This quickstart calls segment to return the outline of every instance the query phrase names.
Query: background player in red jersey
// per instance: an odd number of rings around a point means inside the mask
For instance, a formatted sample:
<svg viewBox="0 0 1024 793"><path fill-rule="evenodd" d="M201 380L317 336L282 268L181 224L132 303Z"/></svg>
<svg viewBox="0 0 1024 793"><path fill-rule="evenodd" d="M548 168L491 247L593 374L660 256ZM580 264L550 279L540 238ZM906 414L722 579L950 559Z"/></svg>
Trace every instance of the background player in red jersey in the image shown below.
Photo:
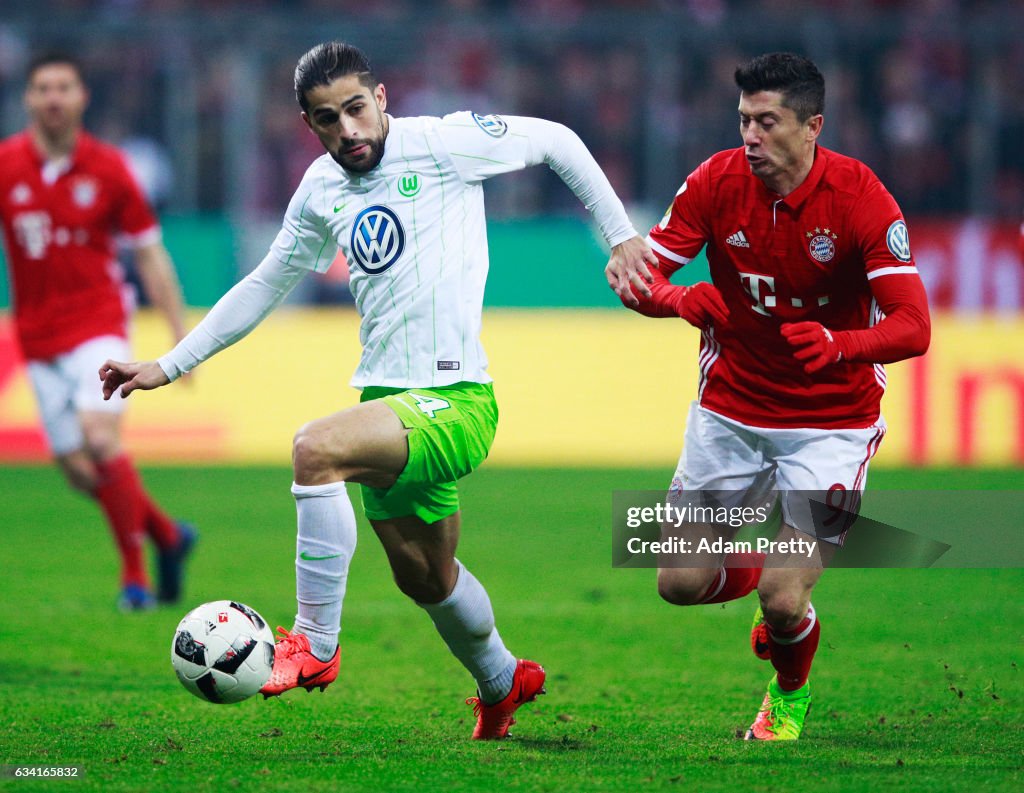
<svg viewBox="0 0 1024 793"><path fill-rule="evenodd" d="M795 54L764 54L736 70L742 147L714 154L686 179L663 219L647 238L659 259L650 299L637 293L640 312L653 317L681 317L701 330L699 394L689 413L683 451L669 497L692 491L740 491L753 500L770 493L824 493L830 504L854 510L865 485L867 467L886 430L878 408L885 384L883 364L923 354L929 345L930 325L925 292L912 258L906 226L896 202L864 164L821 147L817 142L823 124L824 80L814 63ZM783 740L798 738L810 701L808 675L821 629L809 596L820 575L822 553L815 566L764 566L757 554L730 554L719 569L659 568L658 591L669 602L680 605L726 602L757 589L760 601L752 636L756 654L771 661L776 673L746 739ZM667 279L706 246L712 282L688 287L673 286ZM783 498L781 540L816 532L795 507L796 500ZM843 536L818 530L817 541L839 544Z"/></svg>
<svg viewBox="0 0 1024 793"><path fill-rule="evenodd" d="M142 556L143 536L148 535L158 547L158 600L171 603L179 598L183 562L195 539L194 528L174 523L152 502L120 442L122 402L104 402L94 372L107 357L129 355L127 338L131 301L116 258L115 235L128 239L146 295L167 319L176 341L185 335L180 290L156 219L118 151L87 134L81 126L89 95L76 59L60 53L37 57L29 67L24 100L30 123L26 130L0 142L0 216L12 285L15 327L52 452L71 486L96 498L106 516L122 559L120 606L128 611L151 607L155 602Z"/></svg>

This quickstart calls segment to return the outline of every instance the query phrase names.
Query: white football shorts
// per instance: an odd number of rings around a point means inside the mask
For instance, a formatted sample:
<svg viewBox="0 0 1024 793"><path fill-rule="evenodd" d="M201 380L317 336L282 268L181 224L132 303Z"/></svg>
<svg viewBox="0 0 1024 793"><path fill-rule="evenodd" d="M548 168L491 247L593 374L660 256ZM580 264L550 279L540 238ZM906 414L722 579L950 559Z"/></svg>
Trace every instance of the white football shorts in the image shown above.
<svg viewBox="0 0 1024 793"><path fill-rule="evenodd" d="M826 541L841 544L845 531L834 534L813 528L815 522L807 513L807 499L798 497L804 494L818 494L816 499L856 514L866 482L869 462L877 451L886 431L885 421L880 417L874 425L861 429L822 429L812 428L778 429L749 426L706 409L693 402L689 409L683 448L669 493L705 491L736 495L737 503L751 507L775 501L779 493L798 495L793 499L782 498L782 516L788 525Z"/></svg>
<svg viewBox="0 0 1024 793"><path fill-rule="evenodd" d="M78 413L85 411L120 413L125 409L124 400L115 395L108 401L103 401L101 381L98 374L100 366L109 358L124 361L131 360L130 346L126 339L116 336L101 336L89 340L68 352L49 360L30 360L27 364L28 375L34 390L43 426L53 454L59 456L82 448L84 441Z"/></svg>

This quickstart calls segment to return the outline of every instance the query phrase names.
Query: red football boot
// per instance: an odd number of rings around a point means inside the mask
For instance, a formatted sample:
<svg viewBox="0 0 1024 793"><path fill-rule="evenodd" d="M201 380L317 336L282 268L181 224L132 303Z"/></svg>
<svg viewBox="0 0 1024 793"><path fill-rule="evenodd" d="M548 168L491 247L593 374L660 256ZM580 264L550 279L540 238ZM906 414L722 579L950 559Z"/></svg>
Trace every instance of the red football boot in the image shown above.
<svg viewBox="0 0 1024 793"><path fill-rule="evenodd" d="M467 698L466 704L472 704L478 720L472 735L473 740L485 740L502 739L507 736L509 727L517 722L512 716L521 705L534 701L538 695L546 693L544 686L546 675L544 668L534 662L527 660L518 660L511 689L505 698L496 704L486 705L476 696Z"/></svg>
<svg viewBox="0 0 1024 793"><path fill-rule="evenodd" d="M273 696L277 696L292 688L304 688L309 692L318 687L323 692L328 685L337 679L340 666L340 645L329 661L321 661L311 652L308 638L305 634L292 633L280 626L276 630L282 635L275 646L275 656L272 672L268 681L260 690L265 699Z"/></svg>

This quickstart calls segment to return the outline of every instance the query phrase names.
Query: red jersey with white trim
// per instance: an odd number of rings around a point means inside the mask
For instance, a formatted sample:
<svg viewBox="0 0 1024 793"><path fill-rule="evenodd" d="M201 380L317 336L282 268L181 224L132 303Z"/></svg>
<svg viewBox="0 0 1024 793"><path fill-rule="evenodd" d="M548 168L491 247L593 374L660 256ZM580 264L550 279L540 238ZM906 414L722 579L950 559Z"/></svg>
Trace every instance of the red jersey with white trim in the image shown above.
<svg viewBox="0 0 1024 793"><path fill-rule="evenodd" d="M916 273L905 222L897 204L872 171L861 162L818 146L812 169L802 184L785 198L773 193L751 172L742 147L717 153L702 164L687 178L660 224L651 231L648 239L667 277L697 255L705 244L712 280L730 309L729 323L703 331L699 358L700 378L699 403L706 408L753 427L860 428L872 425L879 417L886 376L882 364L842 362L808 376L779 330L783 322L815 321L834 331L866 329L882 318L871 294L869 280L891 274Z"/></svg>
<svg viewBox="0 0 1024 793"><path fill-rule="evenodd" d="M11 277L16 332L26 359L49 359L95 337L108 334L126 336L131 303L115 253L115 235L124 235L137 245L159 240L160 230L154 215L120 153L115 148L81 132L65 167L44 179L44 160L27 131L0 142L0 209L8 267Z"/></svg>

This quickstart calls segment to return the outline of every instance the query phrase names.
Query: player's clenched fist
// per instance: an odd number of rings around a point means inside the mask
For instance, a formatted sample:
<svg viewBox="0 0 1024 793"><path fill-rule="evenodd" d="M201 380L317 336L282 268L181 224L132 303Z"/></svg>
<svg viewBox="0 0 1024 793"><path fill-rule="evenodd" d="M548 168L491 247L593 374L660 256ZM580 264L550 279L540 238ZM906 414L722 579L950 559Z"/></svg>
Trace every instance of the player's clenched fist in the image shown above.
<svg viewBox="0 0 1024 793"><path fill-rule="evenodd" d="M804 364L803 369L809 375L839 361L843 358L842 351L830 331L819 323L807 321L796 323L784 323L781 327L781 334L794 349L794 357Z"/></svg>
<svg viewBox="0 0 1024 793"><path fill-rule="evenodd" d="M169 379L156 361L125 363L109 360L100 367L99 376L101 380L104 400L108 400L119 387L121 397L125 398L134 390L151 390L170 383Z"/></svg>
<svg viewBox="0 0 1024 793"><path fill-rule="evenodd" d="M697 328L703 329L714 323L721 325L725 324L729 315L729 311L718 289L710 283L701 282L692 286L680 288L675 296L673 308L678 315Z"/></svg>

